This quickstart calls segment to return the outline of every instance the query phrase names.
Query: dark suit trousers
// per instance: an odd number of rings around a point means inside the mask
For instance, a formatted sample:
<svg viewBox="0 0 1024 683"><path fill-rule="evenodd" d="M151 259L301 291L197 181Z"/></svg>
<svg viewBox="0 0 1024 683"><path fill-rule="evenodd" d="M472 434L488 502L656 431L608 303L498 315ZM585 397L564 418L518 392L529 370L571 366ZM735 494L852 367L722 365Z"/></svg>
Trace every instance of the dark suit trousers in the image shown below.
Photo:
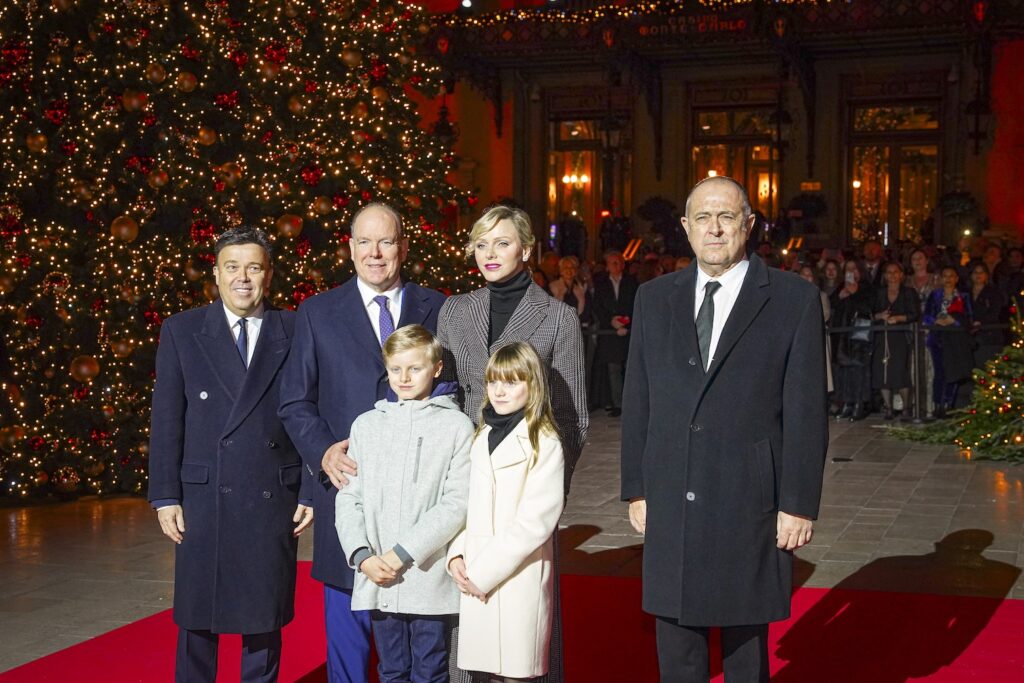
<svg viewBox="0 0 1024 683"><path fill-rule="evenodd" d="M175 683L216 683L219 635L205 630L195 630L179 629L177 649ZM242 636L241 679L242 683L276 683L279 673L281 650L281 630L277 630L261 634L246 634Z"/></svg>
<svg viewBox="0 0 1024 683"><path fill-rule="evenodd" d="M710 679L708 637L709 629L705 627L691 627L680 625L674 620L658 617L656 621L656 635L661 683L707 683ZM769 683L769 672L767 642L768 628L767 624L758 625L726 627L721 628L723 667L726 683Z"/></svg>

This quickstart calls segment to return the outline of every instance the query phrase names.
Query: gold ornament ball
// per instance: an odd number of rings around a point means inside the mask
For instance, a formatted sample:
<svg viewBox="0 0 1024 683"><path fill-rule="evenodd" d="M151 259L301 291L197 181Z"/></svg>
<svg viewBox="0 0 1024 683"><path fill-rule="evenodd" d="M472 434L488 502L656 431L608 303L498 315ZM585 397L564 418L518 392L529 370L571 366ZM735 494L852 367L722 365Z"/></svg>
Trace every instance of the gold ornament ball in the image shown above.
<svg viewBox="0 0 1024 683"><path fill-rule="evenodd" d="M158 84L162 83L166 79L167 73L165 68L162 64L155 62L148 65L146 69L146 77L151 83Z"/></svg>
<svg viewBox="0 0 1024 683"><path fill-rule="evenodd" d="M139 227L136 221L130 215L123 215L114 219L111 224L111 234L120 241L129 243L134 241L138 237Z"/></svg>
<svg viewBox="0 0 1024 683"><path fill-rule="evenodd" d="M406 197L406 201L409 206L413 208L419 208L422 202L419 196L415 195L409 195Z"/></svg>
<svg viewBox="0 0 1024 683"><path fill-rule="evenodd" d="M336 254L340 262L348 261L351 257L351 252L350 248L347 243L341 243L336 250Z"/></svg>
<svg viewBox="0 0 1024 683"><path fill-rule="evenodd" d="M410 56L406 53L403 52L398 55L397 59L402 66L407 65L412 61Z"/></svg>
<svg viewBox="0 0 1024 683"><path fill-rule="evenodd" d="M131 340L126 338L111 341L111 350L115 357L122 359L126 358L131 355L134 349L134 346Z"/></svg>
<svg viewBox="0 0 1024 683"><path fill-rule="evenodd" d="M190 260L186 263L185 270L186 278L190 281L195 282L199 280L203 277L203 271L196 268L194 262Z"/></svg>
<svg viewBox="0 0 1024 683"><path fill-rule="evenodd" d="M421 23L418 27L419 34L425 35L430 32L430 28L429 24Z"/></svg>
<svg viewBox="0 0 1024 683"><path fill-rule="evenodd" d="M84 201L88 201L92 199L93 195L92 191L89 187L88 184L83 181L78 181L73 188L74 192L78 198Z"/></svg>
<svg viewBox="0 0 1024 683"><path fill-rule="evenodd" d="M40 132L28 134L25 139L26 145L31 152L38 153L45 151L48 143L48 139L46 135Z"/></svg>
<svg viewBox="0 0 1024 683"><path fill-rule="evenodd" d="M362 166L363 162L363 158L361 154L354 152L349 155L348 159L350 163L353 167L358 168Z"/></svg>
<svg viewBox="0 0 1024 683"><path fill-rule="evenodd" d="M169 181L169 176L167 172L162 169L154 169L147 177L147 181L150 186L155 189L158 189L166 186Z"/></svg>
<svg viewBox="0 0 1024 683"><path fill-rule="evenodd" d="M332 200L329 197L321 195L314 199L313 206L315 212L320 215L325 215L331 212L333 208Z"/></svg>
<svg viewBox="0 0 1024 683"><path fill-rule="evenodd" d="M360 101L353 106L350 112L351 116L356 119L361 121L366 119L369 114L369 109L365 102Z"/></svg>
<svg viewBox="0 0 1024 683"><path fill-rule="evenodd" d="M372 98L379 103L387 102L390 98L389 94L386 88L382 86L375 86L371 91Z"/></svg>
<svg viewBox="0 0 1024 683"><path fill-rule="evenodd" d="M295 115L301 115L305 110L305 105L301 98L294 95L288 99L288 108L291 113Z"/></svg>
<svg viewBox="0 0 1024 683"><path fill-rule="evenodd" d="M143 92L135 90L125 90L122 96L122 105L125 111L133 112L142 110L146 105L148 101L148 95Z"/></svg>
<svg viewBox="0 0 1024 683"><path fill-rule="evenodd" d="M87 475L95 477L103 473L105 469L105 464L101 461L96 461L89 463L85 466L84 470Z"/></svg>
<svg viewBox="0 0 1024 683"><path fill-rule="evenodd" d="M190 72L185 71L178 74L176 81L176 86L181 92L190 93L197 87L197 79L195 75Z"/></svg>
<svg viewBox="0 0 1024 683"><path fill-rule="evenodd" d="M57 52L52 52L47 58L48 63L55 66L60 66L63 61L63 57L61 53Z"/></svg>
<svg viewBox="0 0 1024 683"><path fill-rule="evenodd" d="M285 214L278 218L275 225L279 235L283 237L290 238L298 237L302 231L303 225L303 220L300 216L293 214Z"/></svg>
<svg viewBox="0 0 1024 683"><path fill-rule="evenodd" d="M15 282L12 275L5 273L0 274L0 296L6 295L14 290Z"/></svg>
<svg viewBox="0 0 1024 683"><path fill-rule="evenodd" d="M208 301L212 302L216 300L219 295L219 291L216 285L213 281L207 281L204 285L203 290L206 297Z"/></svg>
<svg viewBox="0 0 1024 683"><path fill-rule="evenodd" d="M25 438L25 429L19 425L10 425L0 428L0 450L10 453L16 448L18 442Z"/></svg>
<svg viewBox="0 0 1024 683"><path fill-rule="evenodd" d="M109 420L114 418L116 413L113 406L109 404L102 406L101 411L105 419Z"/></svg>
<svg viewBox="0 0 1024 683"><path fill-rule="evenodd" d="M70 367L70 374L76 381L84 383L92 380L99 374L100 370L99 363L94 357L87 355L79 355L72 360Z"/></svg>
<svg viewBox="0 0 1024 683"><path fill-rule="evenodd" d="M242 169L238 163L233 162L229 162L220 166L218 171L221 178L229 188L234 188L241 181L243 173Z"/></svg>
<svg viewBox="0 0 1024 683"><path fill-rule="evenodd" d="M279 64L268 61L263 61L260 65L260 72L263 77L268 80L274 80L279 75L281 68Z"/></svg>
<svg viewBox="0 0 1024 683"><path fill-rule="evenodd" d="M199 128L197 140L201 145L208 146L213 145L217 140L218 135L215 129L205 126Z"/></svg>
<svg viewBox="0 0 1024 683"><path fill-rule="evenodd" d="M58 491L65 493L70 493L76 490L80 483L80 475L75 469L69 466L60 468L54 473L53 484Z"/></svg>
<svg viewBox="0 0 1024 683"><path fill-rule="evenodd" d="M377 184L378 188L381 192L387 193L392 189L393 185L393 181L389 178L384 177L380 179Z"/></svg>
<svg viewBox="0 0 1024 683"><path fill-rule="evenodd" d="M347 67L354 68L362 64L362 54L358 50L347 48L342 53L342 60Z"/></svg>

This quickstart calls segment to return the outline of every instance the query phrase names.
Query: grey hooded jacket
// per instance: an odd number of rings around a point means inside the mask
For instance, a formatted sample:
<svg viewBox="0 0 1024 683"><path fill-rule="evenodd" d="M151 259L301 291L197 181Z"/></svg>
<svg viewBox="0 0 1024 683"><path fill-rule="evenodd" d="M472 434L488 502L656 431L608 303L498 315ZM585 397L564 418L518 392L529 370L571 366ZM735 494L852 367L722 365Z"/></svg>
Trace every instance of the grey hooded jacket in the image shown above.
<svg viewBox="0 0 1024 683"><path fill-rule="evenodd" d="M335 524L345 556L354 569L368 555L360 550L368 548L371 554L381 555L399 546L398 554L408 563L398 581L390 587L379 587L360 572L356 573L352 601L353 610L374 609L390 613L433 615L458 613L459 591L444 567L448 544L465 523L470 469L469 455L475 428L450 395L415 401L378 401L372 410L360 415L351 426L349 454L358 464L358 474L337 494Z"/></svg>

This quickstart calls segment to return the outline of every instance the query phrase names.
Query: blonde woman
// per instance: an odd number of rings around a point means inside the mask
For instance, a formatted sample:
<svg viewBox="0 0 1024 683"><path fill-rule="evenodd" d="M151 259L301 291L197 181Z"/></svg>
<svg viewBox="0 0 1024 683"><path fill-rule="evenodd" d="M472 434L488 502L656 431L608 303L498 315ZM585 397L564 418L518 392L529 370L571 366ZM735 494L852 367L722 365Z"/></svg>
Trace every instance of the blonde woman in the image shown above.
<svg viewBox="0 0 1024 683"><path fill-rule="evenodd" d="M448 569L461 592L458 667L473 674L473 680L531 681L548 673L556 577L554 535L564 503L562 487L564 460L548 396L545 367L529 343L517 342L500 348L491 358L485 371L486 395L470 456L470 480L466 527L453 540L448 553Z"/></svg>

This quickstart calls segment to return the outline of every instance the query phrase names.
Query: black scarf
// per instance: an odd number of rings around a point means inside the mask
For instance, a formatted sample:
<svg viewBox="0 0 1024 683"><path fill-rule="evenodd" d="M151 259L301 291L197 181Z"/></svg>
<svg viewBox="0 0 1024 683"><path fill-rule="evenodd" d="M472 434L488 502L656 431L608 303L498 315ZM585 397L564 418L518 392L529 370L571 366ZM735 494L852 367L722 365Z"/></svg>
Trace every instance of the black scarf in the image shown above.
<svg viewBox="0 0 1024 683"><path fill-rule="evenodd" d="M487 287L490 293L489 346L499 339L511 317L533 281L528 269L524 269L504 282L487 283Z"/></svg>
<svg viewBox="0 0 1024 683"><path fill-rule="evenodd" d="M502 415L497 413L492 406L488 405L483 409L483 421L492 428L488 434L488 440L489 454L492 454L497 447L515 428L524 417L525 408L506 415Z"/></svg>

